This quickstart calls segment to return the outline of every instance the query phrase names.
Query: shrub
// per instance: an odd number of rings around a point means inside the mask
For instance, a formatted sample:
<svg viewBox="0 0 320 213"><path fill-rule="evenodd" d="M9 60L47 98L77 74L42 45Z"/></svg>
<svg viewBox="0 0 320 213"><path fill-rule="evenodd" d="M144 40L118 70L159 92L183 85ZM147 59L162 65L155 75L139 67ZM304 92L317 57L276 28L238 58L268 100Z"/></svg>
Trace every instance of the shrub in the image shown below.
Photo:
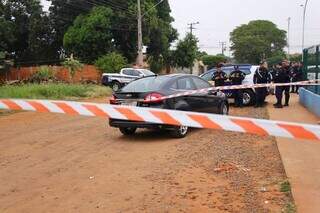
<svg viewBox="0 0 320 213"><path fill-rule="evenodd" d="M54 78L54 75L52 70L47 66L40 66L36 73L33 74L30 79L31 82L35 82L39 83L43 82L48 81Z"/></svg>
<svg viewBox="0 0 320 213"><path fill-rule="evenodd" d="M103 56L96 60L95 65L102 73L106 73L106 72L110 73L114 73L118 72L127 65L127 59L120 54L118 53L113 52Z"/></svg>
<svg viewBox="0 0 320 213"><path fill-rule="evenodd" d="M72 57L65 59L67 60L63 62L63 66L68 69L68 70L70 74L72 82L74 79L74 75L75 77L76 71L77 71L81 70L83 66L83 64L79 61L73 58L73 56L70 56Z"/></svg>

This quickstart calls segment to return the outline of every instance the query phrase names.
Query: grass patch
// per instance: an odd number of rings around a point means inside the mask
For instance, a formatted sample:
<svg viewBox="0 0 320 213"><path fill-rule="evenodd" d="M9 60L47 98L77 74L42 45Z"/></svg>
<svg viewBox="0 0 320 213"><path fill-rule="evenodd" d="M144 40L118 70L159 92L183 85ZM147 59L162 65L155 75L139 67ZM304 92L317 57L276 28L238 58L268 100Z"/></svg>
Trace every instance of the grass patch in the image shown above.
<svg viewBox="0 0 320 213"><path fill-rule="evenodd" d="M296 213L297 212L296 207L293 203L288 203L285 207L283 211L281 212L288 213Z"/></svg>
<svg viewBox="0 0 320 213"><path fill-rule="evenodd" d="M291 193L291 186L289 181L287 180L283 182L280 184L280 191L284 193Z"/></svg>
<svg viewBox="0 0 320 213"><path fill-rule="evenodd" d="M86 98L96 98L108 96L113 92L109 88L101 86L95 85L68 84L26 84L21 86L13 85L8 85L0 87L0 98L6 98L29 99L61 99L76 100Z"/></svg>

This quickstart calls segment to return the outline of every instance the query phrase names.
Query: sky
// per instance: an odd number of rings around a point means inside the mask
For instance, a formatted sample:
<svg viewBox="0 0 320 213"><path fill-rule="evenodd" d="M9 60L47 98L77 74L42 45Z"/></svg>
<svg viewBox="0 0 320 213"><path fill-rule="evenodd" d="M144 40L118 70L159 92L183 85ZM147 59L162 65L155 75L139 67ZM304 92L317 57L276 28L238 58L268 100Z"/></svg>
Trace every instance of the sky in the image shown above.
<svg viewBox="0 0 320 213"><path fill-rule="evenodd" d="M198 38L200 48L210 54L216 54L221 52L220 42L227 42L227 46L230 46L229 36L230 32L238 26L245 24L252 20L262 19L271 21L276 24L279 28L287 31L288 27L288 18L291 17L290 32L290 53L301 52L302 42L302 25L303 9L300 5L304 4L306 0L217 0L169 0L173 16L175 20L173 24L178 31L181 39L189 32L188 23L199 22L194 33ZM305 37L305 46L311 46L316 44L320 44L320 0L309 0L307 11ZM49 7L45 0L41 0L46 7ZM230 55L229 50L225 54Z"/></svg>

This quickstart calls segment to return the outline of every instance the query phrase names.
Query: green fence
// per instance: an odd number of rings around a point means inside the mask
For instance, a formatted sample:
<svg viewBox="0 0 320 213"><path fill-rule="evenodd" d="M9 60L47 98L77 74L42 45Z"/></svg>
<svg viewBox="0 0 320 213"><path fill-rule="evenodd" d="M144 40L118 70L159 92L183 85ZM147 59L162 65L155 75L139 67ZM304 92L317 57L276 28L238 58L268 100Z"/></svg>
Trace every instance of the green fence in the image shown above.
<svg viewBox="0 0 320 213"><path fill-rule="evenodd" d="M316 45L318 46L314 46L304 49L303 55L304 69L305 78L310 79L318 79L320 75L320 55L319 48L320 50L320 45Z"/></svg>
<svg viewBox="0 0 320 213"><path fill-rule="evenodd" d="M320 77L320 45L316 45L318 46L314 46L304 49L303 53L304 71L304 75L305 79L309 79L310 80L315 79L319 79ZM312 87L307 88L315 93L320 94L320 86L312 86L314 87Z"/></svg>

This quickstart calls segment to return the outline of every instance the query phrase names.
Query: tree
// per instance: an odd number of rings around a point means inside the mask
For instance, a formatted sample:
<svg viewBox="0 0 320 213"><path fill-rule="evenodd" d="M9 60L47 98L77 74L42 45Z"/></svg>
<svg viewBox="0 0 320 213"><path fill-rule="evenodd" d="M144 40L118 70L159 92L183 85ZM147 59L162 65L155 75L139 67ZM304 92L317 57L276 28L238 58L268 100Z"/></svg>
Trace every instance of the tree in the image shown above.
<svg viewBox="0 0 320 213"><path fill-rule="evenodd" d="M196 58L197 58L198 46L197 47L198 42L197 38L190 33L188 33L184 39L179 41L177 45L177 49L175 51L175 61L178 66L183 68L187 68L192 67Z"/></svg>
<svg viewBox="0 0 320 213"><path fill-rule="evenodd" d="M93 63L96 59L105 54L114 50L115 46L113 43L113 36L110 30L111 24L112 12L109 8L103 7L94 7L88 15L82 15L78 16L74 22L73 26L69 28L64 37L64 46L68 52L73 54L77 57L84 62L89 63Z"/></svg>
<svg viewBox="0 0 320 213"><path fill-rule="evenodd" d="M131 62L136 59L137 51L137 0L93 0L52 0L52 5L50 9L50 14L54 27L55 43L54 41L53 49L60 50L62 46L62 39L70 26L72 26L74 19L80 15L85 16L89 13L94 6L103 6L112 10L112 15L110 25L105 31L112 33L115 50L125 57ZM156 7L153 6L159 2L158 0L143 0L141 7L144 14L143 21L143 41L144 45L148 46L148 55L156 57L166 53L169 49L170 45L177 37L177 31L172 26L173 19L170 15L171 10L169 5L168 0L165 0Z"/></svg>
<svg viewBox="0 0 320 213"><path fill-rule="evenodd" d="M210 69L216 66L217 66L217 64L222 62L226 60L226 57L223 55L206 55L201 58L201 60L202 60L204 64L208 66L208 69Z"/></svg>
<svg viewBox="0 0 320 213"><path fill-rule="evenodd" d="M95 66L99 68L99 70L103 73L109 72L110 73L116 73L118 72L127 65L127 59L120 54L115 52L113 52L99 58L95 63Z"/></svg>
<svg viewBox="0 0 320 213"><path fill-rule="evenodd" d="M269 21L261 20L255 20L257 21L252 21L247 24L239 26L230 34L231 38L230 39L232 43L231 49L234 53L235 58L238 62L253 63L258 63L263 59L269 58L276 54L283 51L283 49L287 43L286 40L286 32L277 28L275 24Z"/></svg>
<svg viewBox="0 0 320 213"><path fill-rule="evenodd" d="M1 51L5 51L9 54L14 54L16 62L23 62L37 60L44 60L52 53L49 48L51 40L50 35L51 35L50 24L48 17L43 11L39 0L7 0L0 2L0 37Z"/></svg>

